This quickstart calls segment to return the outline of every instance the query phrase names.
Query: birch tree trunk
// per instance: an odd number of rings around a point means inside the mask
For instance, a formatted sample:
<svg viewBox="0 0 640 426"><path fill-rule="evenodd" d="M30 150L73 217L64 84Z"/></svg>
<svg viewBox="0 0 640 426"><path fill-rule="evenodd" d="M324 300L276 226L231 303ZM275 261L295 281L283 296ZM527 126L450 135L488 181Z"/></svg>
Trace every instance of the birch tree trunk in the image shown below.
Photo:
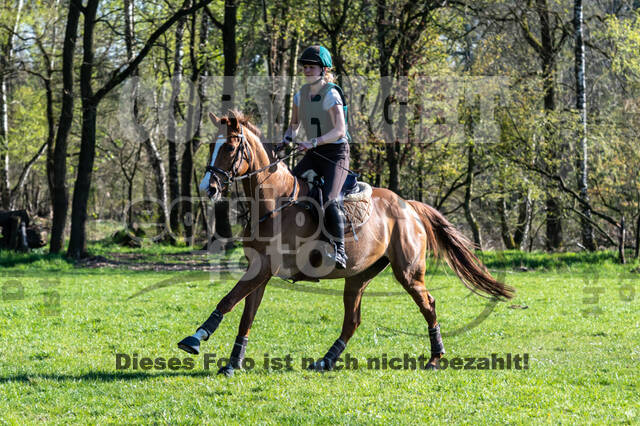
<svg viewBox="0 0 640 426"><path fill-rule="evenodd" d="M9 113L8 108L7 94L8 88L7 82L9 75L9 70L12 66L11 61L13 56L14 44L14 39L20 19L23 5L23 0L19 0L16 6L16 13L14 22L10 31L7 35L7 40L2 46L0 66L0 153L2 165L0 168L0 205L6 210L10 209L11 205L11 200L9 158L9 142L8 138L9 128L8 117Z"/></svg>
<svg viewBox="0 0 640 426"><path fill-rule="evenodd" d="M591 224L591 211L588 206L589 201L588 192L588 154L587 131L586 89L585 78L585 57L583 35L583 4L582 0L574 0L575 59L576 97L576 107L580 115L580 145L579 157L577 158L578 172L578 187L580 196L585 202L582 206L581 229L582 243L585 248L590 251L596 251L594 240L593 228Z"/></svg>

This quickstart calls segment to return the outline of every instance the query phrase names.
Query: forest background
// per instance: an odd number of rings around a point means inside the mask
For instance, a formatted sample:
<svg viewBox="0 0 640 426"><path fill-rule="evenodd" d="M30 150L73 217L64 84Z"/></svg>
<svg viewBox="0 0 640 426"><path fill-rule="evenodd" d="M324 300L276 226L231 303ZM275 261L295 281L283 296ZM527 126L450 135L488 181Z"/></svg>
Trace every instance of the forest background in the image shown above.
<svg viewBox="0 0 640 426"><path fill-rule="evenodd" d="M499 249L565 251L617 249L619 262L639 255L640 243L640 2L621 0L581 0L479 1L288 1L182 0L142 1L58 0L42 1L4 0L0 18L0 210L24 210L45 230L50 252L80 258L87 255L87 243L120 228L150 242L202 246L213 232L226 239L232 235L239 207L229 200L213 207L197 189L215 131L207 117L208 110L220 115L232 108L245 112L262 131L264 141L279 142L291 116L292 96L302 83L296 59L307 45L322 44L332 52L336 82L344 88L349 104L349 129L352 136L351 168L361 173L361 180L431 204L464 230L481 250Z"/></svg>

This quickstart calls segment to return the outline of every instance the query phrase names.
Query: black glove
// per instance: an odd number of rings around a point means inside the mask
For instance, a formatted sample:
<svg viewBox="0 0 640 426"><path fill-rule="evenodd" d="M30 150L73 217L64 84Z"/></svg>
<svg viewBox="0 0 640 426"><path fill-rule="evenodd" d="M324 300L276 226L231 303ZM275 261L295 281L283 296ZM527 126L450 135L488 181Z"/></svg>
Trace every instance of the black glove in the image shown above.
<svg viewBox="0 0 640 426"><path fill-rule="evenodd" d="M291 143L292 141L290 137L286 136L282 139L282 141L276 145L275 150L277 152L279 152L285 149L285 147Z"/></svg>

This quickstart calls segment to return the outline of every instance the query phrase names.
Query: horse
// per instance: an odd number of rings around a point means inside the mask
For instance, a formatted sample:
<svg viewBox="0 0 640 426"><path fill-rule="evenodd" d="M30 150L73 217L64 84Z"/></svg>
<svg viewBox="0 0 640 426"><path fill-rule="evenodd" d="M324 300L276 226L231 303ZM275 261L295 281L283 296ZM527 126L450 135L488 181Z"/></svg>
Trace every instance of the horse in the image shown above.
<svg viewBox="0 0 640 426"><path fill-rule="evenodd" d="M224 318L240 301L245 300L243 313L229 363L217 372L229 376L242 366L251 327L269 280L275 276L296 280L344 279L344 317L340 336L321 359L311 364L308 368L319 371L331 370L361 322L361 301L368 284L390 264L395 277L412 298L427 322L430 341L431 356L425 368L435 370L445 351L436 314L436 300L425 288L426 255L428 249L436 256L441 256L468 288L481 295L500 300L512 299L515 290L494 278L472 251L472 243L465 237L440 213L429 205L413 200L405 200L386 188L373 188L371 195L373 206L369 219L357 229L357 238L345 238L345 247L348 258L347 269L313 265L311 252L323 243L318 228L318 218L302 203L296 202L308 195L308 183L293 175L276 153L271 143L262 142L259 130L240 112L231 109L228 115L220 118L210 113L210 119L217 128L216 143L210 145L207 172L203 181L212 200L216 202L232 182L240 180L247 197L255 203L252 213L253 220L244 228L243 247L248 266L243 276L219 302L211 315L195 332L178 343L178 347L192 354L200 353L200 343L209 339Z"/></svg>

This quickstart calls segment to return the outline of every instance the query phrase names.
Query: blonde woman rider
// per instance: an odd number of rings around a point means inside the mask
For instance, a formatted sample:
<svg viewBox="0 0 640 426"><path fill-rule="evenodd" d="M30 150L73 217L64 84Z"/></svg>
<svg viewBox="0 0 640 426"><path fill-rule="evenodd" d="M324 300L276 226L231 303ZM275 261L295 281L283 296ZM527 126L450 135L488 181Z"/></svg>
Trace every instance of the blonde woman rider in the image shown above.
<svg viewBox="0 0 640 426"><path fill-rule="evenodd" d="M334 253L329 255L335 260L337 268L342 269L346 268L347 257L344 250L344 237L345 217L339 205L339 197L347 176L349 165L349 143L350 137L347 130L346 103L342 89L334 83L330 70L332 66L331 55L325 47L315 45L305 49L298 61L302 65L305 78L307 83L295 94L291 122L285 133L281 146L293 142L302 123L308 140L298 143L298 149L307 153L293 170L293 175L300 176L306 171L312 169L320 176L324 178L324 183L321 188L324 212L324 223L328 236L334 247Z"/></svg>

